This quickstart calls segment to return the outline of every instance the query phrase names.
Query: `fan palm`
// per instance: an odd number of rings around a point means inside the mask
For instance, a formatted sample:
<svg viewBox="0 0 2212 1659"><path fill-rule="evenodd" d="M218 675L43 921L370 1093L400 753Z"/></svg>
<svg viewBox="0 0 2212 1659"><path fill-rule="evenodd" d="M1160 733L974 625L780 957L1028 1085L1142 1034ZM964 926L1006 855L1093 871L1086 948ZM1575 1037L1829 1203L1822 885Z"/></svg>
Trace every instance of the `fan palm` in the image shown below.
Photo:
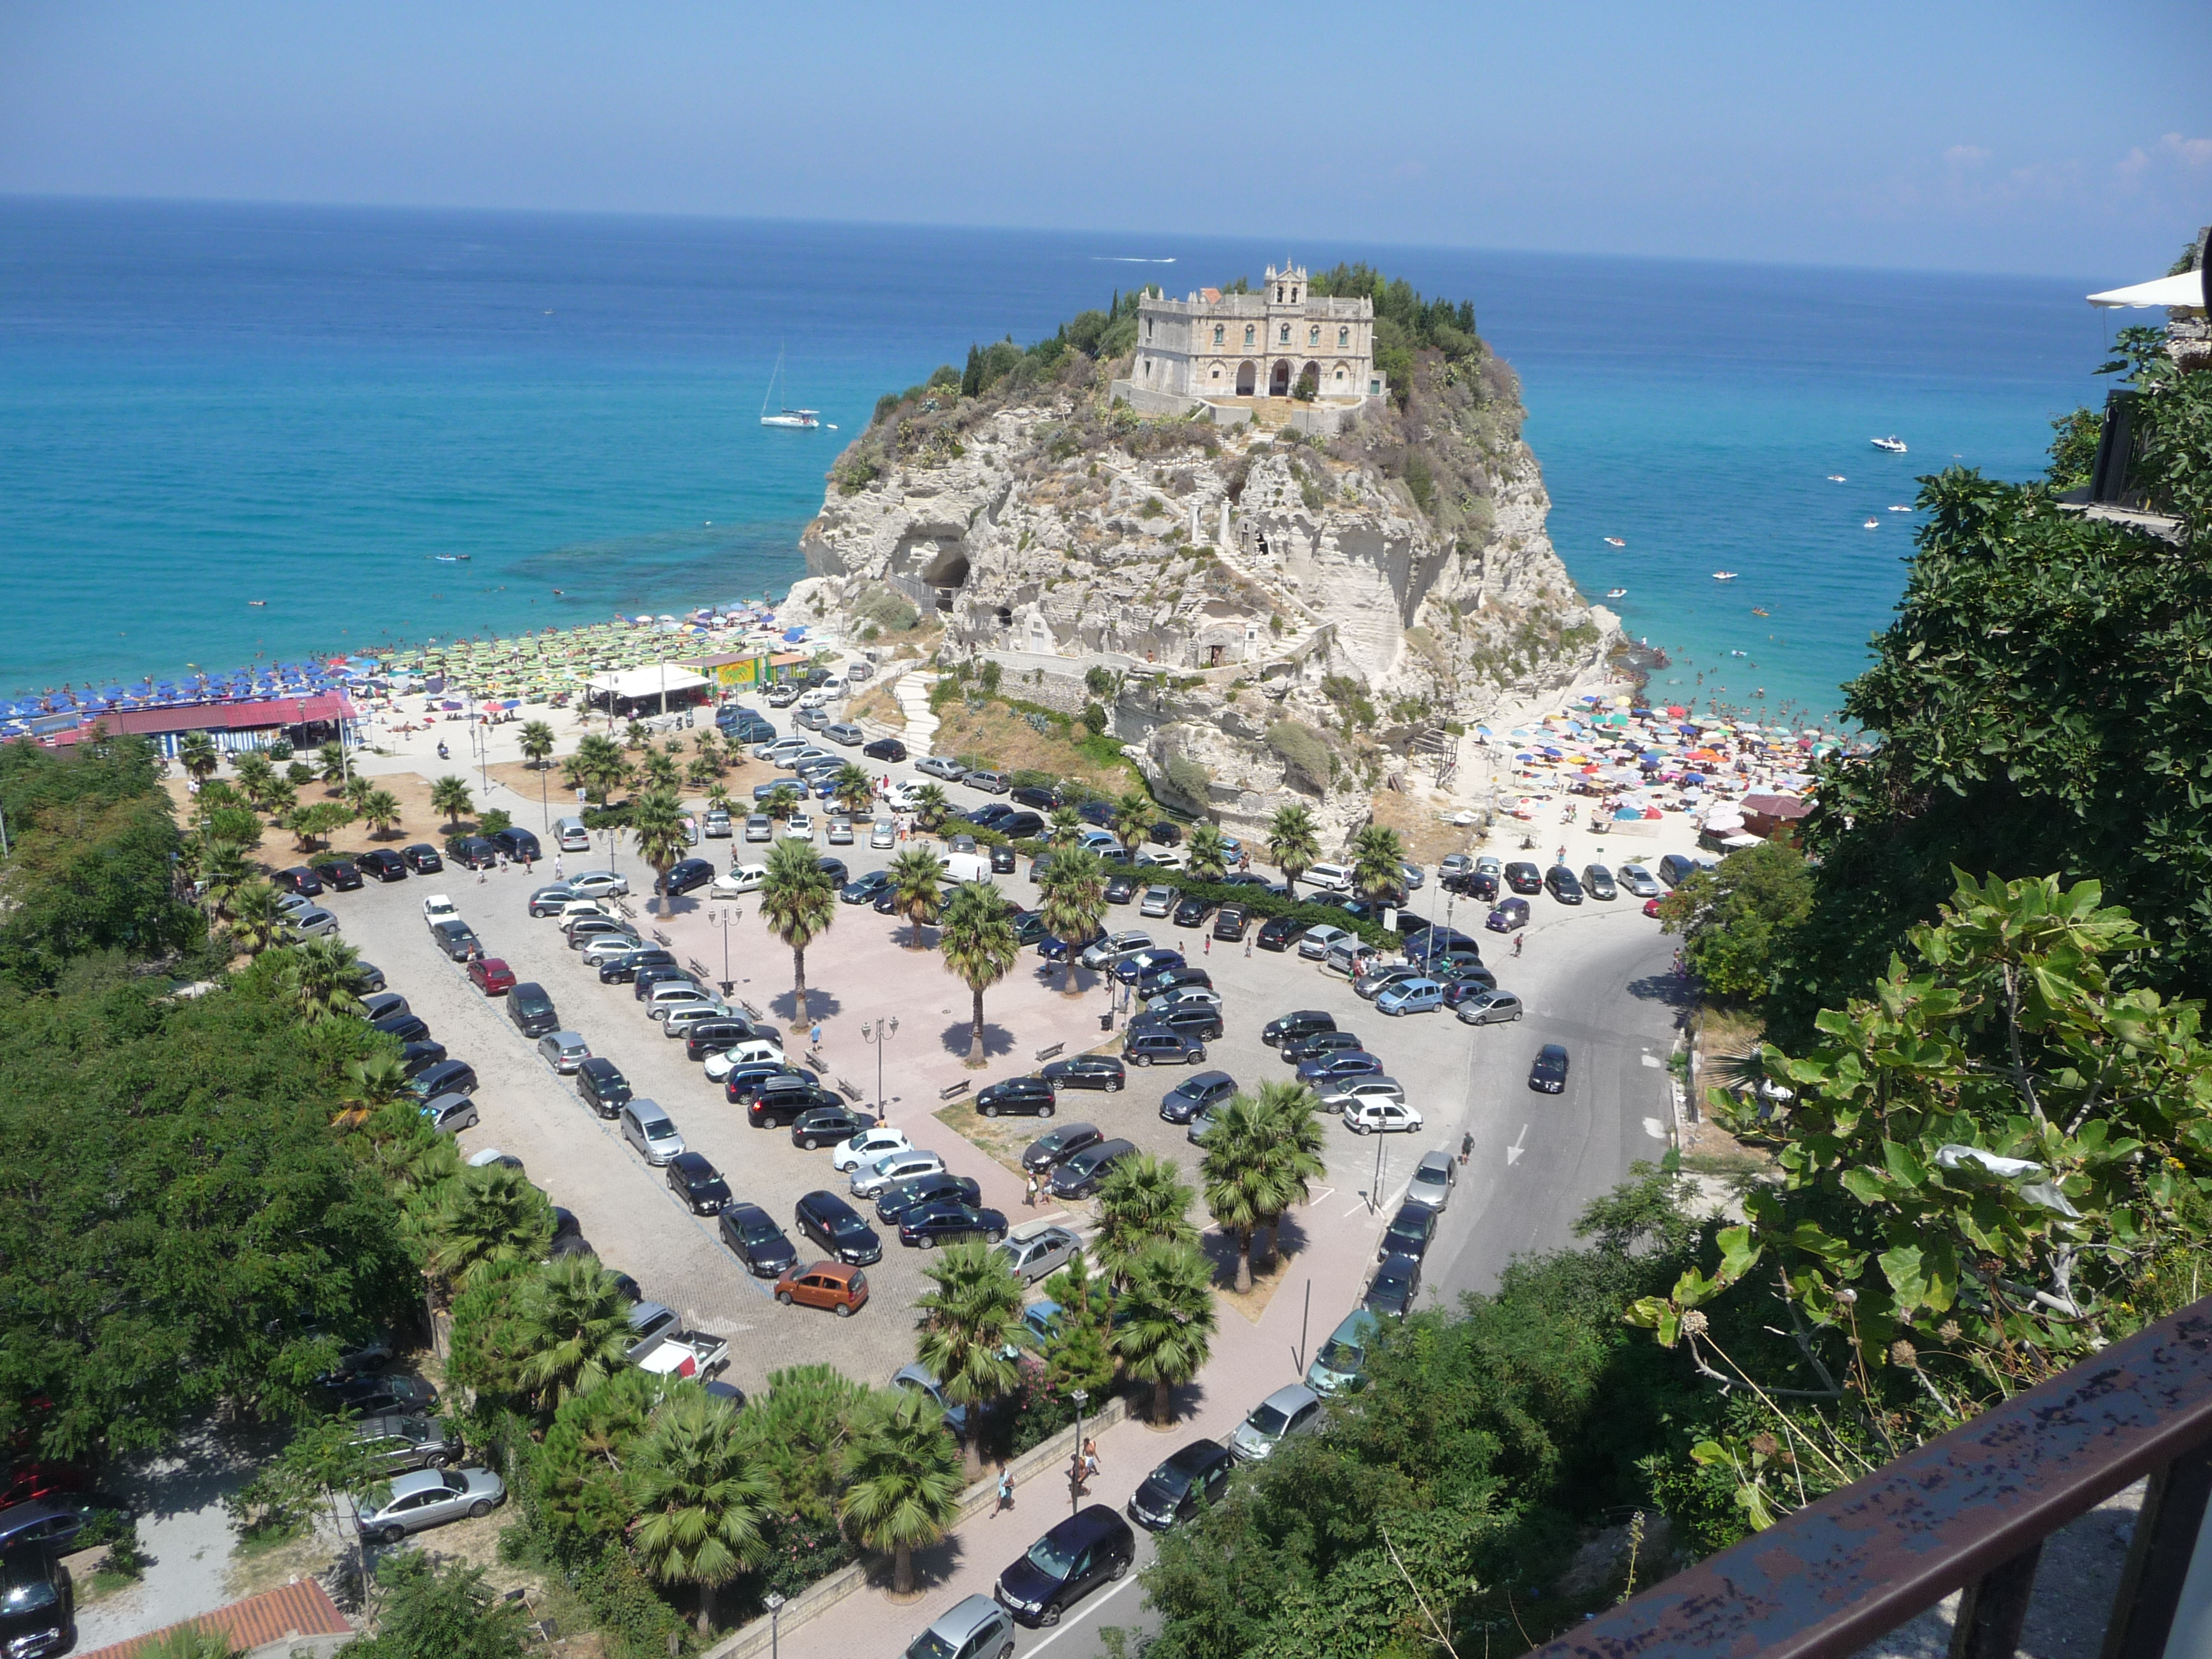
<svg viewBox="0 0 2212 1659"><path fill-rule="evenodd" d="M757 910L772 932L793 951L794 981L793 1030L805 1029L808 1024L805 949L830 927L835 918L837 898L829 874L819 866L811 845L787 838L778 842L769 856Z"/></svg>
<svg viewBox="0 0 2212 1659"><path fill-rule="evenodd" d="M1097 933L1105 910L1104 894L1107 878L1103 860L1091 850L1062 844L1055 848L1040 880L1040 910L1048 931L1072 946ZM1077 963L1077 951L1071 948L1063 959L1063 992L1073 991L1073 977Z"/></svg>
<svg viewBox="0 0 2212 1659"><path fill-rule="evenodd" d="M626 781L630 769L621 748L609 737L592 733L583 738L566 764L572 787L584 788L587 799L603 805L611 792Z"/></svg>
<svg viewBox="0 0 2212 1659"><path fill-rule="evenodd" d="M466 1285L507 1266L541 1261L551 1246L555 1222L547 1197L517 1170L495 1164L465 1170L432 1211L427 1224L428 1269L447 1290Z"/></svg>
<svg viewBox="0 0 2212 1659"><path fill-rule="evenodd" d="M679 771L676 762L669 754L657 750L648 750L637 769L647 788L673 793L680 783Z"/></svg>
<svg viewBox="0 0 2212 1659"><path fill-rule="evenodd" d="M464 778L449 774L435 781L429 793L433 809L443 817L449 830L457 829L459 821L473 810L472 794Z"/></svg>
<svg viewBox="0 0 2212 1659"><path fill-rule="evenodd" d="M1098 1229L1093 1245L1099 1264L1117 1279L1124 1278L1134 1261L1154 1244L1195 1245L1199 1233L1187 1215L1195 1194L1172 1158L1141 1153L1116 1162L1098 1188Z"/></svg>
<svg viewBox="0 0 2212 1659"><path fill-rule="evenodd" d="M945 1432L941 1408L917 1390L897 1389L871 1396L853 1412L849 1432L837 1461L845 1484L840 1517L864 1544L893 1556L893 1594L904 1596L914 1591L913 1553L940 1539L958 1516L963 1484L962 1458L953 1437Z"/></svg>
<svg viewBox="0 0 2212 1659"><path fill-rule="evenodd" d="M1200 1140L1203 1156L1200 1172L1207 1207L1216 1223L1237 1237L1239 1250L1235 1287L1241 1292L1251 1287L1254 1239L1261 1228L1273 1228L1289 1207L1307 1199L1311 1182L1325 1172L1319 1152L1323 1139L1313 1114L1317 1103L1310 1091L1297 1085L1264 1084L1256 1099L1236 1095Z"/></svg>
<svg viewBox="0 0 2212 1659"><path fill-rule="evenodd" d="M643 1434L631 1445L628 1467L633 1497L641 1513L630 1538L648 1573L665 1583L691 1583L700 1589L699 1632L703 1636L713 1628L714 1591L760 1559L765 1551L761 1530L771 1514L776 1487L756 1462L738 1428L736 1408L694 1388L681 1389L655 1410Z"/></svg>
<svg viewBox="0 0 2212 1659"><path fill-rule="evenodd" d="M1279 809L1270 821L1267 845L1270 860L1282 871L1287 885L1294 889L1298 877L1320 860L1321 848L1310 809L1294 804Z"/></svg>
<svg viewBox="0 0 2212 1659"><path fill-rule="evenodd" d="M1208 1358L1218 1317L1209 1267L1194 1244L1153 1244L1129 1264L1124 1286L1115 1303L1116 1326L1110 1346L1132 1377L1153 1385L1152 1421L1160 1425L1172 1419L1172 1389L1195 1376Z"/></svg>
<svg viewBox="0 0 2212 1659"><path fill-rule="evenodd" d="M533 719L524 725L519 741L520 750L532 765L539 769L544 769L556 748L556 736L550 723Z"/></svg>
<svg viewBox="0 0 2212 1659"><path fill-rule="evenodd" d="M656 906L665 915L669 901L658 891L669 870L684 857L688 846L680 803L672 790L656 786L645 791L637 799L632 811L631 826L641 857L656 872Z"/></svg>
<svg viewBox="0 0 2212 1659"><path fill-rule="evenodd" d="M220 754L213 740L204 732L190 732L179 741L177 759L189 777L203 783L216 772L220 763Z"/></svg>
<svg viewBox="0 0 2212 1659"><path fill-rule="evenodd" d="M913 809L917 823L925 830L934 831L951 812L951 803L941 788L934 783L922 785L915 792Z"/></svg>
<svg viewBox="0 0 2212 1659"><path fill-rule="evenodd" d="M1045 837L1048 843L1054 848L1063 848L1072 846L1080 835L1085 826L1075 808L1070 805L1061 805L1054 808L1049 815L1048 833Z"/></svg>
<svg viewBox="0 0 2212 1659"><path fill-rule="evenodd" d="M1115 804L1112 829L1126 851L1133 859L1149 832L1157 815L1152 801L1144 793L1132 791L1122 795Z"/></svg>
<svg viewBox="0 0 2212 1659"><path fill-rule="evenodd" d="M317 752L317 773L321 781L334 788L342 787L347 780L348 768L344 750L340 743L333 741L322 744Z"/></svg>
<svg viewBox="0 0 2212 1659"><path fill-rule="evenodd" d="M283 974L284 992L309 1024L360 1012L368 981L352 945L327 936L307 939L294 947Z"/></svg>
<svg viewBox="0 0 2212 1659"><path fill-rule="evenodd" d="M288 779L273 774L261 793L260 805L263 811L280 823L294 811L298 804L298 786Z"/></svg>
<svg viewBox="0 0 2212 1659"><path fill-rule="evenodd" d="M993 883L968 883L957 887L946 902L939 919L939 950L945 967L968 984L972 994L971 1042L967 1064L971 1069L985 1064L984 992L1006 976L1017 963L1020 947L1008 903Z"/></svg>
<svg viewBox="0 0 2212 1659"><path fill-rule="evenodd" d="M1224 832L1212 823L1198 823L1191 828L1186 839L1186 853L1191 873L1204 879L1217 880L1226 874L1228 856Z"/></svg>
<svg viewBox="0 0 2212 1659"><path fill-rule="evenodd" d="M198 879L204 884L208 901L216 912L224 914L235 894L253 878L253 866L242 848L231 841L203 839L191 848L191 865Z"/></svg>
<svg viewBox="0 0 2212 1659"><path fill-rule="evenodd" d="M593 1255L570 1255L556 1260L544 1269L524 1306L521 1374L546 1408L555 1408L569 1395L588 1390L623 1365L635 1336L628 1320L629 1302L614 1277Z"/></svg>
<svg viewBox="0 0 2212 1659"><path fill-rule="evenodd" d="M267 789L276 776L274 766L265 753L257 750L240 755L234 763L234 770L238 784L250 800L258 806L264 801Z"/></svg>
<svg viewBox="0 0 2212 1659"><path fill-rule="evenodd" d="M228 905L231 933L240 945L255 957L280 942L286 935L287 915L276 889L268 881L257 879L246 883L233 894Z"/></svg>
<svg viewBox="0 0 2212 1659"><path fill-rule="evenodd" d="M915 1299L921 1330L915 1357L934 1374L947 1399L961 1404L981 1404L1008 1392L1019 1379L1019 1366L1006 1355L1017 1344L1024 1304L1024 1285L1004 1255L975 1240L939 1251L924 1270L933 1287Z"/></svg>
<svg viewBox="0 0 2212 1659"><path fill-rule="evenodd" d="M908 949L921 950L923 923L938 914L945 868L935 854L923 847L909 847L896 854L888 870L896 911L912 924Z"/></svg>
<svg viewBox="0 0 2212 1659"><path fill-rule="evenodd" d="M379 837L389 835L398 824L401 818L401 808L396 796L387 789L372 788L359 806L360 816Z"/></svg>
<svg viewBox="0 0 2212 1659"><path fill-rule="evenodd" d="M368 801L378 793L372 781L359 775L353 775L346 781L340 797L356 817L362 816Z"/></svg>
<svg viewBox="0 0 2212 1659"><path fill-rule="evenodd" d="M1372 823L1358 832L1352 843L1353 888L1364 897L1377 901L1397 891L1403 884L1404 846L1396 830Z"/></svg>
<svg viewBox="0 0 2212 1659"><path fill-rule="evenodd" d="M406 1097L409 1079L404 1064L392 1054L380 1054L348 1062L345 1070L351 1086L342 1103L371 1115Z"/></svg>
<svg viewBox="0 0 2212 1659"><path fill-rule="evenodd" d="M839 769L833 780L834 798L850 815L857 817L866 811L873 797L873 784L866 773L856 764L849 762Z"/></svg>
<svg viewBox="0 0 2212 1659"><path fill-rule="evenodd" d="M781 822L788 819L797 811L802 798L797 787L789 783L778 783L763 800L762 809L772 820Z"/></svg>

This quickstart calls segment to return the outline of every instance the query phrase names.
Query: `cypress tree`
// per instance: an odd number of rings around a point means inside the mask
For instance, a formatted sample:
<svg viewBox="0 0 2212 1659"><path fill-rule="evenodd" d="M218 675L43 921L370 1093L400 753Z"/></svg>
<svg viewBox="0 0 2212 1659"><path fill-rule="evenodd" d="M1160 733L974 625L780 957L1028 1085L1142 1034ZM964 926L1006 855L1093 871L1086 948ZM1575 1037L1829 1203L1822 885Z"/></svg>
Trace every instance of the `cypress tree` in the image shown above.
<svg viewBox="0 0 2212 1659"><path fill-rule="evenodd" d="M960 383L961 392L963 397L971 398L979 396L982 388L982 368L981 355L977 345L971 343Z"/></svg>

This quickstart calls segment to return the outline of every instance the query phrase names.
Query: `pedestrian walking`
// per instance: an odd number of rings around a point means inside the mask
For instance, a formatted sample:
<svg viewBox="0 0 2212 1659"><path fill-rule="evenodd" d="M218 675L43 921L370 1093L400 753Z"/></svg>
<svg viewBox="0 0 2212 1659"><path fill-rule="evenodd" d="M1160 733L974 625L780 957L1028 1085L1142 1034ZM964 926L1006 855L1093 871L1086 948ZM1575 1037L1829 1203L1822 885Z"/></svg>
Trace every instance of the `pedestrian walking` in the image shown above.
<svg viewBox="0 0 2212 1659"><path fill-rule="evenodd" d="M1248 960L1251 957L1253 951L1253 942L1248 936L1244 943L1244 956Z"/></svg>
<svg viewBox="0 0 2212 1659"><path fill-rule="evenodd" d="M1525 937L1525 933L1516 933L1514 939L1511 954L1516 957L1522 954Z"/></svg>
<svg viewBox="0 0 2212 1659"><path fill-rule="evenodd" d="M1072 1495L1077 1497L1087 1495L1084 1460L1079 1453L1071 1459L1070 1485Z"/></svg>
<svg viewBox="0 0 2212 1659"><path fill-rule="evenodd" d="M1095 1439L1086 1438L1083 1449L1084 1478L1085 1484L1100 1472L1100 1465Z"/></svg>
<svg viewBox="0 0 2212 1659"><path fill-rule="evenodd" d="M1039 1191L1039 1184L1036 1176L1032 1172L1026 1178L1025 1185L1024 1206L1034 1207L1037 1200Z"/></svg>
<svg viewBox="0 0 2212 1659"><path fill-rule="evenodd" d="M997 1487L998 1511L1001 1513L1014 1507L1014 1487L1010 1471L1003 1470Z"/></svg>
<svg viewBox="0 0 2212 1659"><path fill-rule="evenodd" d="M818 1019L811 1024L809 1036L811 1046L818 1048L822 1041L822 1028Z"/></svg>
<svg viewBox="0 0 2212 1659"><path fill-rule="evenodd" d="M1212 938L1210 933L1204 938L1202 954L1210 957Z"/></svg>
<svg viewBox="0 0 2212 1659"><path fill-rule="evenodd" d="M498 854L498 870L503 873L507 872L508 866L507 854L502 852Z"/></svg>
<svg viewBox="0 0 2212 1659"><path fill-rule="evenodd" d="M555 875L557 881L562 878L562 861L561 854L557 851L555 861Z"/></svg>

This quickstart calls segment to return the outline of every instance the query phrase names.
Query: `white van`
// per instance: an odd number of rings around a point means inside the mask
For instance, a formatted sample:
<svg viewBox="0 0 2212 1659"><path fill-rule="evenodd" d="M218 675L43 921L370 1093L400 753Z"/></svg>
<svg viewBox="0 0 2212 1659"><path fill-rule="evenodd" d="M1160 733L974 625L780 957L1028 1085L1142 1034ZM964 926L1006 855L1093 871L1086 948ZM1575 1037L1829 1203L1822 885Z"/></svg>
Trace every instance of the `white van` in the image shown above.
<svg viewBox="0 0 2212 1659"><path fill-rule="evenodd" d="M1352 872L1349 866L1333 863L1322 863L1311 866L1303 872L1302 879L1307 885L1321 890L1335 891L1348 891L1352 884Z"/></svg>
<svg viewBox="0 0 2212 1659"><path fill-rule="evenodd" d="M580 817L565 816L555 819L552 828L552 835L557 848L564 852L579 852L591 850L590 835Z"/></svg>
<svg viewBox="0 0 2212 1659"><path fill-rule="evenodd" d="M985 854L945 854L944 861L946 880L957 884L990 881L992 875L989 859Z"/></svg>

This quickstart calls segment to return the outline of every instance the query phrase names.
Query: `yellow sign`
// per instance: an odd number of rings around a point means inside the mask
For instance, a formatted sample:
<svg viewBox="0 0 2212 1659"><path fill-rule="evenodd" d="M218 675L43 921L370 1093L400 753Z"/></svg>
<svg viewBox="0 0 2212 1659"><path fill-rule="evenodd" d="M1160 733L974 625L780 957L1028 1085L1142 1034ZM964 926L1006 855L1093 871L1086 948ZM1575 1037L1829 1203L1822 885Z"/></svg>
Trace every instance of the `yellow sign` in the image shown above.
<svg viewBox="0 0 2212 1659"><path fill-rule="evenodd" d="M717 685L724 688L751 684L757 682L760 664L758 659L719 665L714 671Z"/></svg>

